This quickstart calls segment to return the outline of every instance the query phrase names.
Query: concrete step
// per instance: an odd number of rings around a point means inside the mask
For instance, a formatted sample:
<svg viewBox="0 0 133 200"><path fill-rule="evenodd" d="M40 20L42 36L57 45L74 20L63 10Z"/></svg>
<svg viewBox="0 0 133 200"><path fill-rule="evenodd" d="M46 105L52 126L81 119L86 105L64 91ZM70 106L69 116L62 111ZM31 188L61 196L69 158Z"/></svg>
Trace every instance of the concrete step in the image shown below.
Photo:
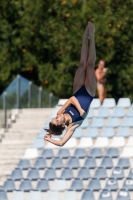
<svg viewBox="0 0 133 200"><path fill-rule="evenodd" d="M33 130L29 129L30 130L26 130L22 131L24 130L20 130L14 129L16 130L9 129L8 132L7 132L3 135L6 137L8 137L8 134L10 136L11 135L15 136L13 135L17 136L15 135L21 135L26 136L27 135L31 136L34 135L32 136L37 135L40 133L41 129L37 129Z"/></svg>
<svg viewBox="0 0 133 200"><path fill-rule="evenodd" d="M32 135L39 133L40 132L42 128L38 130L39 129L30 130L32 129L24 129L26 130L21 129L17 130L19 129L13 129L12 128L8 129L8 130L4 135L6 136L7 134L7 136L11 134L15 134L14 135L18 134L23 135L21 134L26 135L31 135L34 134Z"/></svg>
<svg viewBox="0 0 133 200"><path fill-rule="evenodd" d="M14 149L4 148L0 148L0 154L20 154L24 152L25 151L24 148L21 148L16 151L15 147Z"/></svg>
<svg viewBox="0 0 133 200"><path fill-rule="evenodd" d="M5 139L9 139L9 137L13 137L14 139L14 136L16 140L16 137L22 137L19 139L24 138L29 137L29 138L37 136L39 133L38 131L29 133L25 132L21 133L23 132L9 132L7 133L3 136Z"/></svg>
<svg viewBox="0 0 133 200"><path fill-rule="evenodd" d="M13 159L17 159L17 160L23 157L24 153L20 153L22 154L10 154L0 155L0 159L3 160L10 159L12 156ZM10 168L9 164L8 167ZM13 161L12 164L14 164Z"/></svg>
<svg viewBox="0 0 133 200"><path fill-rule="evenodd" d="M18 155L0 155L0 159L5 159L3 160L8 159L12 156L13 159L18 159L22 158L23 154L20 156L20 154ZM8 166L9 168L11 167L9 166Z"/></svg>
<svg viewBox="0 0 133 200"><path fill-rule="evenodd" d="M25 123L26 121L26 123L34 121L39 124L41 121L41 123L45 120L38 116L36 117L31 116L31 118L25 118L25 115L24 118L19 118L17 121L17 123L12 123L14 124Z"/></svg>
<svg viewBox="0 0 133 200"><path fill-rule="evenodd" d="M17 134L15 136L16 141L17 140L23 140L30 141L30 143L36 138L38 134L30 135L26 135L26 134L22 136L23 135ZM3 138L3 142L5 142L7 139L12 141L13 139L14 141L14 135L12 134L13 135L5 136L5 138ZM0 144L1 144L1 143L0 142Z"/></svg>
<svg viewBox="0 0 133 200"><path fill-rule="evenodd" d="M38 119L35 120L26 121L28 120L24 121L26 122L23 121L19 122L19 121L16 123L11 125L13 126L10 126L14 129L18 128L19 127L25 129L30 128L28 127L32 128L33 131L35 127L35 129L43 127L45 125L44 121L38 121Z"/></svg>
<svg viewBox="0 0 133 200"><path fill-rule="evenodd" d="M14 144L16 145L12 144L8 144L3 146L2 148L5 149L3 148L8 149L10 150L15 149L16 151L20 149L24 149L25 151L25 149L30 147L32 143L30 144L21 144L23 145L19 144Z"/></svg>
<svg viewBox="0 0 133 200"><path fill-rule="evenodd" d="M11 149L13 150L9 149L3 148L5 149L0 149L0 153L3 154L7 154L5 153L12 154L20 154L24 152L24 150L23 149L19 149L17 152L16 149Z"/></svg>
<svg viewBox="0 0 133 200"><path fill-rule="evenodd" d="M44 124L43 123L41 124L36 125L28 124L27 125L23 123L24 124L18 124L14 126L11 127L14 129L19 130L23 129L24 130L31 130L32 129L34 131L40 130L43 126L44 128Z"/></svg>
<svg viewBox="0 0 133 200"><path fill-rule="evenodd" d="M31 144L29 145L30 144L23 145L20 144L16 145L4 145L4 146L0 148L0 154L2 150L3 151L6 150L4 151L9 151L9 153L7 153L7 155L14 150L14 153L16 156L17 152L21 151L26 152L24 151L28 148L30 148ZM16 147L13 147L14 146Z"/></svg>
<svg viewBox="0 0 133 200"><path fill-rule="evenodd" d="M16 135L15 138L17 140L23 140L27 142L23 143L25 144L29 143L27 141L29 141L30 144L33 140L34 142L34 138L37 136L35 135L30 135L32 136L28 135L29 136L25 135L21 136L22 135ZM12 135L10 136L8 136L8 140L13 141L14 141L14 136ZM4 144L6 144L6 138L4 141ZM12 144L10 143L8 142L8 144ZM16 143L15 142L15 144L16 144ZM20 144L21 144L21 143L20 142Z"/></svg>
<svg viewBox="0 0 133 200"><path fill-rule="evenodd" d="M16 134L15 137L16 140L30 140L30 141L34 139L36 137L37 137L38 134L34 134L30 135L32 134L26 135L27 134L22 135L20 134ZM4 141L9 140L14 140L14 134L12 134L8 136L7 135L5 136Z"/></svg>
<svg viewBox="0 0 133 200"><path fill-rule="evenodd" d="M35 127L31 126L27 127L26 128L22 126L14 127L10 127L14 129L15 129L16 133L17 132L23 129L25 133L25 131L30 131L32 128L32 131L36 132L34 131L38 132L45 126L43 125L42 125L38 127L33 128ZM14 132L14 130L11 131Z"/></svg>
<svg viewBox="0 0 133 200"><path fill-rule="evenodd" d="M4 165L9 165L13 163L16 164L18 164L19 160L20 159L15 159L11 158L7 160L0 160L0 167Z"/></svg>
<svg viewBox="0 0 133 200"><path fill-rule="evenodd" d="M8 134L8 133L11 134L9 133L16 134L34 134L39 132L42 128L41 126L41 129L37 130L39 129L32 130L34 129L26 130L28 129L22 130L24 129L18 129L20 130L9 128L8 130L5 134L9 135Z"/></svg>
<svg viewBox="0 0 133 200"><path fill-rule="evenodd" d="M9 140L7 139L3 141L3 145L24 145L22 144L26 145L24 144L30 144L31 142L32 141L28 141L24 139L25 140L19 139L21 140L16 140L16 137L14 141L14 138L13 140Z"/></svg>
<svg viewBox="0 0 133 200"><path fill-rule="evenodd" d="M14 170L16 168L16 164L10 164L10 168L9 169L9 165L3 165L3 167L0 167L0 172L1 176L6 176L4 175L8 176L7 175L9 176L11 174L12 170Z"/></svg>

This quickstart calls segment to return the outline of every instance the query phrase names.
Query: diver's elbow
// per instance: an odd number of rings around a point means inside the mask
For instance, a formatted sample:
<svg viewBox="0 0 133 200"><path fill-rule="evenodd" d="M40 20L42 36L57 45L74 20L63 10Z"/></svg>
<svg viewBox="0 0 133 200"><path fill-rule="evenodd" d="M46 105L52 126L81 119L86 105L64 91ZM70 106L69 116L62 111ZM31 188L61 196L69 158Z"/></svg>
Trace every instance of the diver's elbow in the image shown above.
<svg viewBox="0 0 133 200"><path fill-rule="evenodd" d="M61 143L60 145L61 147L64 146L64 143Z"/></svg>
<svg viewBox="0 0 133 200"><path fill-rule="evenodd" d="M60 141L60 145L61 147L64 146L65 143L62 141Z"/></svg>

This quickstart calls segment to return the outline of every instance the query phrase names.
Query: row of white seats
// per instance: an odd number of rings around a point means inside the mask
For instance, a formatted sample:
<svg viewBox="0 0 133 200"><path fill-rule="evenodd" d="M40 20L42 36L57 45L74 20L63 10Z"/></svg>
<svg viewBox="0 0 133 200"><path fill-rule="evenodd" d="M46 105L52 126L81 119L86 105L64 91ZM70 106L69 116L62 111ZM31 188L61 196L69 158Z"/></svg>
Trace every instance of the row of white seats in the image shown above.
<svg viewBox="0 0 133 200"><path fill-rule="evenodd" d="M115 99L113 98L105 98L103 102L102 107L110 108L114 108L115 106L120 107L124 107L126 108L131 106L131 102L129 98L119 98L118 103L117 101L117 105ZM100 101L98 98L94 98L92 102L90 107L93 108L99 108L101 106ZM59 106L65 105L63 104L69 99L60 99L58 103L58 107ZM132 105L133 107L133 104Z"/></svg>
<svg viewBox="0 0 133 200"><path fill-rule="evenodd" d="M65 146L59 147L62 148L88 148L95 147L99 148L114 147L118 148L126 146L127 147L133 147L133 137L131 137L133 136L129 137L128 141L126 144L124 137L113 137L111 143L110 143L108 138L106 137L97 137L96 141L94 142L96 143L93 143L93 139L88 137L82 137L80 140L79 144L77 144L77 142L76 138L71 138L63 145ZM47 143L46 148L59 148L58 146L55 145L51 143ZM59 140L58 138L54 138L54 139Z"/></svg>
<svg viewBox="0 0 133 200"><path fill-rule="evenodd" d="M60 147L57 146L51 143L46 143L48 144L44 147L47 148L55 149L58 148L93 148L91 147L99 148L103 148L114 147L119 148L123 147L123 151L121 155L123 157L133 157L133 137L129 137L127 144L124 138L125 137L113 137L113 138L110 144L109 141L110 140L106 137L99 137L97 138L95 143L93 143L93 139L92 138L88 138L84 137L82 139L81 137L79 144L78 144L76 139L74 138L70 138L69 140L64 146ZM34 158L39 157L38 152L36 148L28 148L25 152L24 156L22 157L25 159L30 159ZM56 140L58 139L57 137Z"/></svg>

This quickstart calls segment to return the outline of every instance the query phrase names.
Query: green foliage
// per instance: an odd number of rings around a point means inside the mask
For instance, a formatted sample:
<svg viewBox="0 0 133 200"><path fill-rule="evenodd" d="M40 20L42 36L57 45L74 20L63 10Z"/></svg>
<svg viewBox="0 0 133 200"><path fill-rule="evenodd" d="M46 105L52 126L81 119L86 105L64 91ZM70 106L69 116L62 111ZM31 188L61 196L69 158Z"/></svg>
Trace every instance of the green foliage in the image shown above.
<svg viewBox="0 0 133 200"><path fill-rule="evenodd" d="M105 59L106 65L109 69L107 80L107 89L108 97L113 97L117 99L121 97L130 97L133 101L133 83L132 79L133 75L133 46L132 42L133 22L132 13L133 1L129 0L125 1L113 0L60 0L1 0L0 7L0 91L1 93L18 73L29 79L39 86L42 85L44 89L53 93L60 98L66 98L72 95L72 90L74 75L78 66L83 33L88 21L94 22L96 29L96 41L97 57L96 64L101 59Z"/></svg>

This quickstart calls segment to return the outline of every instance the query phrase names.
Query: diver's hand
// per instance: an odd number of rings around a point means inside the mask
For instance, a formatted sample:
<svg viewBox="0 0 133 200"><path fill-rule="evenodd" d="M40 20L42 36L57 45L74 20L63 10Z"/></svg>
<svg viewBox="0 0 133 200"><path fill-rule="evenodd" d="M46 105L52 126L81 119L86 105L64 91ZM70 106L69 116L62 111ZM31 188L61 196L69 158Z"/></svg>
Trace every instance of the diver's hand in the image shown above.
<svg viewBox="0 0 133 200"><path fill-rule="evenodd" d="M51 136L50 132L48 135L47 133L44 137L45 140L49 141L51 137Z"/></svg>

